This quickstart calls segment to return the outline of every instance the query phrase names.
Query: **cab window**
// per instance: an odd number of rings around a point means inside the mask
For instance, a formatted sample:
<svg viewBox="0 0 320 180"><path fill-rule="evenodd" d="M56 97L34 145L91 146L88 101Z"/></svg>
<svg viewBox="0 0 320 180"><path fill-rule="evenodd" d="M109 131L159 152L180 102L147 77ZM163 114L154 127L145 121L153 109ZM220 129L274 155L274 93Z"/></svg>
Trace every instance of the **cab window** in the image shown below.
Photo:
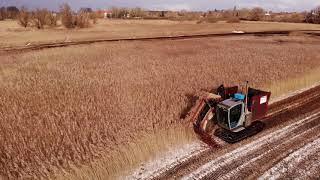
<svg viewBox="0 0 320 180"><path fill-rule="evenodd" d="M228 116L228 112L227 110L223 108L218 106L217 113L217 117L218 123L222 125L227 128L229 128Z"/></svg>
<svg viewBox="0 0 320 180"><path fill-rule="evenodd" d="M234 107L230 110L230 127L233 128L237 127L237 125L240 119L242 110L242 104L240 104Z"/></svg>

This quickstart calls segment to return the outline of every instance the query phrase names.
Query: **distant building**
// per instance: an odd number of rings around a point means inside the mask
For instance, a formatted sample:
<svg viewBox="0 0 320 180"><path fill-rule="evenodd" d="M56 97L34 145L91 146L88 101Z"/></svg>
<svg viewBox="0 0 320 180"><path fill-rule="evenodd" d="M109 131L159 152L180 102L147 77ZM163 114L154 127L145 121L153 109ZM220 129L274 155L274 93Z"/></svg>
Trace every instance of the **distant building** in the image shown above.
<svg viewBox="0 0 320 180"><path fill-rule="evenodd" d="M103 13L105 19L108 18L112 18L112 11L107 10L106 9Z"/></svg>
<svg viewBox="0 0 320 180"><path fill-rule="evenodd" d="M91 13L94 11L90 8L80 8L79 12L84 13Z"/></svg>
<svg viewBox="0 0 320 180"><path fill-rule="evenodd" d="M112 11L108 10L99 10L95 12L100 16L98 17L108 18L112 18Z"/></svg>
<svg viewBox="0 0 320 180"><path fill-rule="evenodd" d="M271 15L271 11L267 12L266 12L264 16L264 20L267 21L271 21L272 20Z"/></svg>

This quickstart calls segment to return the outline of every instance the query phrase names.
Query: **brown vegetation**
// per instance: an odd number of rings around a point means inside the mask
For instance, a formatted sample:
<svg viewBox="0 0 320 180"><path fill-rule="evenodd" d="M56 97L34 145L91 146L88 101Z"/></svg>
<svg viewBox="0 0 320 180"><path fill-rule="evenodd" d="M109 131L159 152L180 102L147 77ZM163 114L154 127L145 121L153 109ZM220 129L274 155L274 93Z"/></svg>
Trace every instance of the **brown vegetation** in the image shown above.
<svg viewBox="0 0 320 180"><path fill-rule="evenodd" d="M209 16L205 17L201 19L198 21L197 20L197 24L206 23L214 23L218 22L218 19L216 17L212 16Z"/></svg>
<svg viewBox="0 0 320 180"><path fill-rule="evenodd" d="M60 8L61 20L62 24L67 28L73 28L75 27L74 22L73 11L72 13L71 7L67 4L63 4L63 6L62 4Z"/></svg>
<svg viewBox="0 0 320 180"><path fill-rule="evenodd" d="M74 27L85 28L89 27L90 25L90 14L88 13L78 13L74 18Z"/></svg>
<svg viewBox="0 0 320 180"><path fill-rule="evenodd" d="M56 13L48 13L46 17L47 21L46 19L47 23L47 25L51 27L56 27L57 26L58 16Z"/></svg>
<svg viewBox="0 0 320 180"><path fill-rule="evenodd" d="M94 12L89 14L90 18L91 19L93 24L97 24L98 20L98 14Z"/></svg>
<svg viewBox="0 0 320 180"><path fill-rule="evenodd" d="M0 21L7 19L6 18L6 11L5 7L1 7L0 10Z"/></svg>
<svg viewBox="0 0 320 180"><path fill-rule="evenodd" d="M90 19L93 19L94 23L96 23L96 17L91 15L89 12L81 11L80 12L76 14L72 11L70 6L67 4L63 4L60 8L61 21L64 26L69 29L77 27L80 28L85 28L89 27L90 23Z"/></svg>
<svg viewBox="0 0 320 180"><path fill-rule="evenodd" d="M28 26L30 19L30 13L29 13L27 8L23 7L22 7L19 13L18 17L18 21L20 25L26 28Z"/></svg>
<svg viewBox="0 0 320 180"><path fill-rule="evenodd" d="M135 146L136 142L146 136L162 130L168 129L180 123L181 112L185 109L190 100L190 94L195 95L203 90L209 90L224 82L228 84L236 84L249 80L255 87L261 87L286 78L300 76L320 66L319 55L319 40L302 37L292 37L284 40L280 43L271 38L266 39L251 37L242 40L235 37L214 39L214 38L177 41L114 43L37 51L22 54L6 55L1 55L0 78L0 117L1 121L0 132L0 175L6 178L24 178L41 177L45 178L64 169L77 169L80 165L89 164L103 157L106 161L103 173L107 176L138 162L134 160L155 153L140 149L152 150L143 145L152 146L153 141ZM145 154L128 154L132 149L127 147L134 147Z"/></svg>
<svg viewBox="0 0 320 180"><path fill-rule="evenodd" d="M144 9L138 7L134 8L125 8L113 7L109 10L112 12L111 18L117 18L121 19L130 18L143 18L147 17L148 14L147 13Z"/></svg>
<svg viewBox="0 0 320 180"><path fill-rule="evenodd" d="M283 22L298 23L304 22L305 18L305 15L304 14L296 13L289 13L291 14L287 14L281 15L273 16L272 20L278 22Z"/></svg>
<svg viewBox="0 0 320 180"><path fill-rule="evenodd" d="M112 16L110 17L115 18L123 18L127 17L128 13L128 9L126 8L121 8L113 7L111 8L112 14Z"/></svg>
<svg viewBox="0 0 320 180"><path fill-rule="evenodd" d="M58 18L57 20L56 14L53 13L48 11L47 9L37 9L34 11L28 11L28 9L24 7L22 7L19 13L18 19L18 23L25 28L30 25L35 27L38 29L43 29L45 25L48 25L50 27L56 27Z"/></svg>
<svg viewBox="0 0 320 180"><path fill-rule="evenodd" d="M36 10L33 14L33 15L32 19L35 26L39 29L43 29L44 27L47 23L47 17L49 13L47 9L36 9ZM55 22L50 22L53 23Z"/></svg>
<svg viewBox="0 0 320 180"><path fill-rule="evenodd" d="M239 17L231 17L225 22L230 23L239 23L240 21Z"/></svg>
<svg viewBox="0 0 320 180"><path fill-rule="evenodd" d="M257 8L253 8L250 12L249 17L250 20L254 21L258 21L262 20L263 16L264 16L264 12L266 12L261 8L259 7L255 7Z"/></svg>
<svg viewBox="0 0 320 180"><path fill-rule="evenodd" d="M6 18L9 19L16 19L18 17L19 13L19 9L17 7L13 6L8 6L10 7L6 7Z"/></svg>
<svg viewBox="0 0 320 180"><path fill-rule="evenodd" d="M141 8L140 8L136 7L138 8L134 8L129 11L130 17L137 18L141 18L145 17L145 11Z"/></svg>
<svg viewBox="0 0 320 180"><path fill-rule="evenodd" d="M307 13L305 17L305 22L309 23L320 24L320 6L312 10L310 11L312 12Z"/></svg>

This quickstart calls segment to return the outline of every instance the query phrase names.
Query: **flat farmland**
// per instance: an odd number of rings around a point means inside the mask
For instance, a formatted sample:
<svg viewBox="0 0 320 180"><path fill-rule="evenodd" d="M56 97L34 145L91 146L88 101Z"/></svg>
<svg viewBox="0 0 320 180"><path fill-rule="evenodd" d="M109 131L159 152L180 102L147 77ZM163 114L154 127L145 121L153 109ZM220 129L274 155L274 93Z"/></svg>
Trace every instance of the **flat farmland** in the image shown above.
<svg viewBox="0 0 320 180"><path fill-rule="evenodd" d="M100 19L97 24L91 25L91 28L68 30L62 27L60 23L57 28L46 28L42 30L37 30L33 27L24 28L19 26L17 22L12 20L0 21L0 47L24 46L30 44L32 45L42 43L73 42L87 40L89 40L123 38L133 38L146 37L165 36L190 35L197 34L224 33L229 33L235 30L239 31L239 30L247 32L268 31L304 30L320 30L320 26L312 24L294 23L261 22L256 22L244 21L240 23L230 23L222 22L197 24L197 21L181 21L159 20L106 20Z"/></svg>
<svg viewBox="0 0 320 180"><path fill-rule="evenodd" d="M86 165L95 173L97 167L93 163L101 160L105 161L103 174L92 173L99 177L109 177L146 159L155 151L152 146L162 147L164 143L179 143L170 140L139 142L142 139L158 132L173 136L180 132L167 133L165 130L182 124L185 110L202 90L208 91L223 83L231 85L239 84L248 80L252 86L268 88L276 91L275 96L287 91L286 87L295 88L301 83L312 83L320 80L320 39L316 37L296 35L298 36L272 36L260 37L250 36L215 38L205 38L182 40L171 40L147 42L119 42L50 49L21 53L0 55L0 134L0 173L3 178L55 177L66 172L72 173ZM79 176L74 179L84 178Z"/></svg>

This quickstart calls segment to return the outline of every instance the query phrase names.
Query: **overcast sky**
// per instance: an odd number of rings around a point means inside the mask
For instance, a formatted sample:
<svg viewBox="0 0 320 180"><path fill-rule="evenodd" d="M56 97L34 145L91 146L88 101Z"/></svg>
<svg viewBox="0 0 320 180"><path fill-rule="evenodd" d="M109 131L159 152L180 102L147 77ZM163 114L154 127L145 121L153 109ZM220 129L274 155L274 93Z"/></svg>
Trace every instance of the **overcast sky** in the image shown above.
<svg viewBox="0 0 320 180"><path fill-rule="evenodd" d="M260 6L268 10L279 11L301 11L308 10L312 9L320 4L320 0L0 0L0 6L5 6L12 5L20 7L21 6L26 6L30 8L43 8L43 7L55 10L58 9L59 5L65 2L72 6L76 10L82 7L90 7L96 9L104 9L112 6L127 7L141 7L146 9L159 10L201 10L224 9L229 9L234 7L235 5L239 8Z"/></svg>

